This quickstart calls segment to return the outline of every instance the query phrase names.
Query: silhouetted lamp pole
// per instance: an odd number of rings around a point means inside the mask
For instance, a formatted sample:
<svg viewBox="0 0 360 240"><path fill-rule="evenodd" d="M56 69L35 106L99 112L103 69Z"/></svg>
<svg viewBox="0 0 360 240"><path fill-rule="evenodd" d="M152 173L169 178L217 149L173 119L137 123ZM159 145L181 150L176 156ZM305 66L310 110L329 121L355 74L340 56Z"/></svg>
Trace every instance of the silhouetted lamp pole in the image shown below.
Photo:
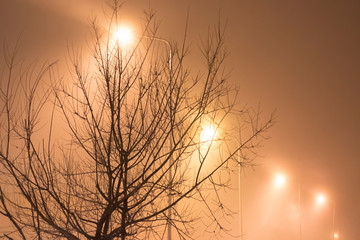
<svg viewBox="0 0 360 240"><path fill-rule="evenodd" d="M114 33L114 39L116 43L120 46L124 46L128 44L132 41L132 32L130 28L122 27L117 29ZM169 49L169 63L168 61L169 67L169 81L172 81L172 53L171 46L169 41L165 39L153 36L139 35L137 35L141 38L145 38L147 39L159 41L166 44ZM172 214L171 207L169 207L168 211L168 217L169 219L167 227L168 229L168 240L171 240L172 233L171 229L172 231L170 220L171 222ZM170 158L169 165L169 181L171 181L173 173L172 172L172 158ZM171 189L169 189L168 198L168 206L172 205L172 194ZM170 142L170 151L173 151L173 147L172 143L173 139L173 131L171 131ZM171 104L171 100L170 103L170 108L172 107ZM172 113L171 109L169 113ZM174 119L170 119L171 122ZM174 116L170 116L171 118Z"/></svg>

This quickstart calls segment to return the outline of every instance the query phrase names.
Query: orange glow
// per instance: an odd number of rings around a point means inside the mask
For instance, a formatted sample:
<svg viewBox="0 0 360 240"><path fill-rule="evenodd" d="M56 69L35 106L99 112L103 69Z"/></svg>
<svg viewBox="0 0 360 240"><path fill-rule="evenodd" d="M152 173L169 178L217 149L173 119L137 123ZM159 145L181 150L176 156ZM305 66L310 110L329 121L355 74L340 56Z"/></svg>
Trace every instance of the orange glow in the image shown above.
<svg viewBox="0 0 360 240"><path fill-rule="evenodd" d="M334 239L338 239L339 237L340 236L336 233L334 233Z"/></svg>
<svg viewBox="0 0 360 240"><path fill-rule="evenodd" d="M208 126L204 128L203 128L200 135L201 142L209 142L214 140L216 135L216 131L214 127L215 126Z"/></svg>
<svg viewBox="0 0 360 240"><path fill-rule="evenodd" d="M286 182L286 178L285 175L281 174L278 174L275 178L275 185L276 187L280 187L284 186Z"/></svg>
<svg viewBox="0 0 360 240"><path fill-rule="evenodd" d="M326 201L326 196L323 194L318 194L316 198L316 201L318 205L323 205Z"/></svg>
<svg viewBox="0 0 360 240"><path fill-rule="evenodd" d="M133 34L131 29L127 27L121 26L123 27L119 27L115 32L114 30L113 36L114 40L117 44L121 46L125 46L131 43L133 38Z"/></svg>

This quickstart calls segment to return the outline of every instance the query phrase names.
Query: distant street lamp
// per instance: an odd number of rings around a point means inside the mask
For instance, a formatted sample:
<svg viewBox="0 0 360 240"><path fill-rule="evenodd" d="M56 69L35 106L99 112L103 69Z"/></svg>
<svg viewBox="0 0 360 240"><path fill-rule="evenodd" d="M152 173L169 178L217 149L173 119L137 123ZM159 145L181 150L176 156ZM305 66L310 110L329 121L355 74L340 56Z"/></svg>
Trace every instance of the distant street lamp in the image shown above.
<svg viewBox="0 0 360 240"><path fill-rule="evenodd" d="M301 206L301 186L299 182L298 187L298 209L299 213L298 211L299 221L299 240L301 240L302 226L302 221Z"/></svg>
<svg viewBox="0 0 360 240"><path fill-rule="evenodd" d="M240 224L240 239L243 239L243 217L242 200L242 185L241 172L240 157L240 153L239 155L239 164L238 173L239 189L239 208Z"/></svg>
<svg viewBox="0 0 360 240"><path fill-rule="evenodd" d="M335 221L336 207L335 202L336 201L332 200L332 226L333 238L334 240L339 239L340 239L340 235L335 230ZM327 202L327 198L325 194L319 193L316 197L316 202L318 206L322 206L323 205Z"/></svg>
<svg viewBox="0 0 360 240"><path fill-rule="evenodd" d="M282 174L279 174L275 176L275 180L274 183L276 187L281 187L285 185L286 181L286 176Z"/></svg>
<svg viewBox="0 0 360 240"><path fill-rule="evenodd" d="M240 239L243 239L243 210L242 206L243 200L242 202L243 194L242 186L241 171L241 156L239 152L238 157L238 185L239 191L238 189L239 195L239 217L240 233L239 235ZM240 144L238 141L238 146L240 146Z"/></svg>
<svg viewBox="0 0 360 240"><path fill-rule="evenodd" d="M298 187L298 222L299 232L298 230L299 236L299 240L301 240L302 234L302 222L301 205L301 186L299 182ZM278 187L283 187L286 183L287 182L287 178L285 174L280 173L275 176L274 183L275 187L280 188Z"/></svg>
<svg viewBox="0 0 360 240"><path fill-rule="evenodd" d="M301 186L299 182L298 187L298 222L299 232L298 230L299 236L299 240L301 240L302 234L302 222L301 205ZM274 183L276 187L281 187L285 185L287 180L286 179L286 175L282 174L277 174L275 177Z"/></svg>
<svg viewBox="0 0 360 240"><path fill-rule="evenodd" d="M327 200L325 195L321 193L319 193L316 197L316 203L321 206L322 205L327 201L325 200Z"/></svg>
<svg viewBox="0 0 360 240"><path fill-rule="evenodd" d="M299 183L298 190L298 199L299 221L299 240L301 240L302 236L302 222L301 205L301 186ZM318 206L321 206L325 204L327 200L326 195L322 193L318 193L316 196L315 201Z"/></svg>
<svg viewBox="0 0 360 240"><path fill-rule="evenodd" d="M241 155L239 150L237 162L238 166L238 198L239 208L239 223L240 227L239 232L240 230L239 237L241 239L243 239L243 218L242 197L243 193L242 188L241 169L242 165L241 164ZM237 147L240 148L241 145L239 141L240 140L235 139L237 143ZM239 134L239 139L240 137L240 132Z"/></svg>
<svg viewBox="0 0 360 240"><path fill-rule="evenodd" d="M329 203L328 206L331 207L332 205L332 229L333 239L340 239L340 235L336 230L335 226L336 210L336 205L335 200L331 199L332 204ZM328 201L326 196L323 194L318 194L316 200L318 205L322 205L326 203Z"/></svg>
<svg viewBox="0 0 360 240"><path fill-rule="evenodd" d="M332 229L334 234L333 237L334 235L334 240L336 239L340 239L340 237L339 232L338 234L335 230L335 226L336 210L336 205L334 201L333 203L333 214L332 225Z"/></svg>

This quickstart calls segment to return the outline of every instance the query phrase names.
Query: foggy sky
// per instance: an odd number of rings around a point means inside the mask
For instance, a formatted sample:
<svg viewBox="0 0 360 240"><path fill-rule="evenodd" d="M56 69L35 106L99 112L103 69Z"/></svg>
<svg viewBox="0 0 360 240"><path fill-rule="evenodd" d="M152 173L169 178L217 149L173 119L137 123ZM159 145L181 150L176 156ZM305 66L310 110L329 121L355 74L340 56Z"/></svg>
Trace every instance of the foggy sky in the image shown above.
<svg viewBox="0 0 360 240"><path fill-rule="evenodd" d="M201 34L206 34L208 24L216 24L219 13L222 20L227 21L227 48L230 54L227 64L232 71L231 81L235 81L241 86L240 100L256 107L260 103L265 115L275 110L278 122L269 132L271 139L265 142L255 169L246 169L243 178L243 227L246 239L256 240L273 239L283 240L298 239L297 208L298 188L301 187L303 224L303 239L330 239L334 205L336 211L335 220L336 226L346 240L359 239L360 207L360 161L360 95L360 3L356 1L314 0L296 1L190 0L183 1L169 0L129 0L123 5L122 20L135 26L141 22L142 12L150 6L156 10L161 23L159 35L167 39L181 41L187 14L189 10L189 39L195 50ZM103 0L0 0L0 42L12 43L22 33L22 55L31 60L64 60L69 40L86 51L88 44L88 16L95 14L102 15L104 4ZM275 193L271 187L273 174L280 171L289 175L289 181L285 189ZM312 193L319 190L328 194L329 203L320 210L312 209ZM233 222L234 234L238 233L238 220L236 216ZM239 193L235 190L228 194L237 201ZM223 239L236 239L225 235ZM234 179L234 188L238 187Z"/></svg>

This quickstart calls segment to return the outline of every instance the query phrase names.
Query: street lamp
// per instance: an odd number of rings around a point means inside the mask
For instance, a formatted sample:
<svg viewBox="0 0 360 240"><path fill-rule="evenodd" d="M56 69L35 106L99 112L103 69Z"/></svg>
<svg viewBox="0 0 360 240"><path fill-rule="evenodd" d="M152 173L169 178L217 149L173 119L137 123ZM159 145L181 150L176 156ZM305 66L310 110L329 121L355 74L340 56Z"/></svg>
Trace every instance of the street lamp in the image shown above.
<svg viewBox="0 0 360 240"><path fill-rule="evenodd" d="M276 187L281 187L285 185L286 183L286 176L282 174L279 174L275 176L275 178L274 183Z"/></svg>
<svg viewBox="0 0 360 240"><path fill-rule="evenodd" d="M333 200L331 200L332 204L332 225L333 239L338 239L340 238L339 233L338 234L335 230L335 220L336 208L335 201ZM316 197L316 202L318 206L321 206L325 204L328 200L325 194L321 193L319 193ZM328 205L330 205L329 203Z"/></svg>
<svg viewBox="0 0 360 240"><path fill-rule="evenodd" d="M301 186L299 182L298 187L298 218L299 236L299 240L301 240L302 234L302 222L301 205ZM286 183L287 180L286 175L282 174L278 174L275 176L274 183L275 187L280 188L278 187L283 187Z"/></svg>
<svg viewBox="0 0 360 240"><path fill-rule="evenodd" d="M334 239L340 239L340 235L339 233L335 231L335 225L336 209L336 205L334 200L333 203L333 209L332 224L332 228L334 235L333 234Z"/></svg>
<svg viewBox="0 0 360 240"><path fill-rule="evenodd" d="M216 135L216 131L214 127L215 126L210 125L202 129L200 136L200 138L201 142L205 142L209 143L215 139Z"/></svg>
<svg viewBox="0 0 360 240"><path fill-rule="evenodd" d="M298 190L298 200L299 218L299 239L301 240L302 236L302 222L301 205L301 186L299 183ZM317 206L321 206L325 204L327 200L326 195L322 193L318 193L315 198L315 204L316 202Z"/></svg>
<svg viewBox="0 0 360 240"><path fill-rule="evenodd" d="M165 39L153 36L150 36L142 35L138 37L140 37L158 41L166 44L169 49L169 63L168 61L169 67L169 80L171 83L172 79L172 51L171 46L169 41ZM172 171L172 158L170 158L169 163L169 178L170 182L173 176ZM171 240L172 236L172 228L169 220L168 225L168 240ZM170 150L171 148L172 150L173 146L172 140L174 139L174 135L173 131L171 131L170 142ZM168 205L170 206L172 203L171 189L169 190L168 199ZM170 220L172 217L172 213L171 208L168 209L168 214ZM169 121L173 121L173 115L170 115L171 120ZM172 108L172 101L170 101L170 108L171 108ZM170 110L170 114L173 112Z"/></svg>
<svg viewBox="0 0 360 240"><path fill-rule="evenodd" d="M112 34L113 41L119 46L123 47L130 44L132 42L134 33L133 32L129 27L124 26L120 26L115 29ZM141 38L145 38L147 39L159 41L165 43L169 49L169 72L171 73L172 67L172 52L170 43L168 40L154 36L150 36L134 34L137 36ZM171 75L170 74L170 79L171 77Z"/></svg>
<svg viewBox="0 0 360 240"><path fill-rule="evenodd" d="M113 34L113 38L116 44L123 47L131 43L133 36L131 29L127 27L123 26L121 26L115 30Z"/></svg>
<svg viewBox="0 0 360 240"><path fill-rule="evenodd" d="M334 240L339 239L340 239L340 237L339 233L335 231L335 218L336 208L335 201L333 200L331 200L332 204L332 226L333 238ZM318 193L316 197L316 202L318 206L321 206L325 204L328 200L325 194L321 193ZM328 205L330 205L329 203Z"/></svg>
<svg viewBox="0 0 360 240"><path fill-rule="evenodd" d="M127 45L132 41L133 37L133 31L129 28L123 26L116 29L113 34L113 38L116 44L119 46L123 47ZM169 80L171 83L172 79L172 51L170 43L168 40L154 36L139 35L135 35L140 38L144 38L165 43L166 45L169 49L169 63L168 61L169 67ZM171 181L172 177L172 158L170 158L169 165L169 181ZM171 240L172 231L171 225L169 220L168 225L168 240ZM172 204L171 189L169 190L168 199L168 205L170 206ZM172 143L172 139L174 139L173 132L171 132L170 141L170 149L174 148L173 147ZM168 215L169 219L171 219L172 213L171 208L169 207L168 211ZM170 103L170 108L172 108L171 104L171 100ZM170 121L173 121L173 119L170 119ZM209 136L209 133L206 134ZM170 116L170 118L174 117ZM172 111L169 112L172 113Z"/></svg>
<svg viewBox="0 0 360 240"><path fill-rule="evenodd" d="M326 196L324 194L320 193L316 196L316 201L317 205L321 206L322 205L326 202Z"/></svg>
<svg viewBox="0 0 360 240"><path fill-rule="evenodd" d="M298 230L299 236L299 240L301 240L302 234L302 222L301 205L301 186L299 182L298 187L298 222L299 232ZM287 180L287 179L286 175L282 173L278 173L275 177L274 180L274 184L276 188L278 188L282 187L286 184Z"/></svg>
<svg viewBox="0 0 360 240"><path fill-rule="evenodd" d="M239 238L242 239L243 239L243 206L242 208L243 202L243 192L242 187L241 168L242 167L241 160L241 154L239 151L238 156L238 186L239 210L239 223L240 231ZM238 146L238 149L240 149L241 143L235 138L236 141ZM239 133L239 139L241 139L240 132Z"/></svg>
<svg viewBox="0 0 360 240"><path fill-rule="evenodd" d="M302 225L302 221L301 206L301 186L299 182L298 187L298 209L299 213L298 211L299 221L299 240L301 240Z"/></svg>

